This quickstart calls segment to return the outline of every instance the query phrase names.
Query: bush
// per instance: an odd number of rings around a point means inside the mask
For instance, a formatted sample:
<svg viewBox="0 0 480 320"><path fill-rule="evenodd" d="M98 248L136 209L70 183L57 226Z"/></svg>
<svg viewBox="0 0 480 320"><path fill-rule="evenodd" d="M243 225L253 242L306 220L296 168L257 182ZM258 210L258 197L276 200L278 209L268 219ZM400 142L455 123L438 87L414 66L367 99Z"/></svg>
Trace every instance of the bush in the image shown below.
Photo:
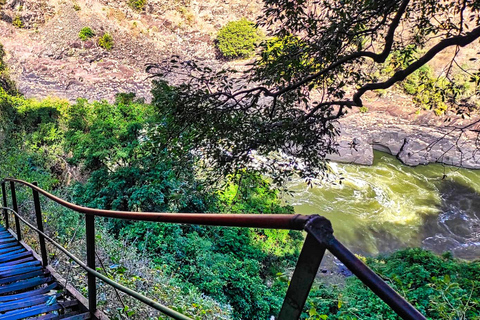
<svg viewBox="0 0 480 320"><path fill-rule="evenodd" d="M20 16L17 15L13 20L12 24L16 27L18 28L22 28L24 25L23 26L23 22L20 17Z"/></svg>
<svg viewBox="0 0 480 320"><path fill-rule="evenodd" d="M430 66L424 65L410 75L400 83L400 87L403 91L412 96L413 101L419 108L427 110L433 110L436 115L442 115L452 106L456 106L461 105L471 97L475 95L475 90L471 87L469 79L461 73L453 74L453 80L449 77L436 75ZM417 48L413 46L407 46L405 49L393 52L389 57L385 66L381 71L381 74L390 77L397 71L406 68L415 61L418 55Z"/></svg>
<svg viewBox="0 0 480 320"><path fill-rule="evenodd" d="M479 319L480 293L480 261L467 262L453 259L450 253L439 256L419 248L398 251L387 257L367 258L367 264L393 287L396 291L400 293L423 314L429 319ZM319 319L311 315L319 315L322 320L327 314L329 320L342 319L398 319L394 312L357 278L352 277L345 280L345 286L314 285L307 301L306 310L310 310L309 317L305 313L302 318ZM354 314L355 318L350 317Z"/></svg>
<svg viewBox="0 0 480 320"><path fill-rule="evenodd" d="M128 3L129 6L133 9L137 11L142 11L145 7L147 3L147 0L129 0Z"/></svg>
<svg viewBox="0 0 480 320"><path fill-rule="evenodd" d="M87 39L91 38L95 36L95 32L89 27L83 27L79 33L79 38L84 41L89 40Z"/></svg>
<svg viewBox="0 0 480 320"><path fill-rule="evenodd" d="M105 33L100 39L99 37L98 44L99 46L107 50L108 50L112 49L113 45L113 38L109 33Z"/></svg>
<svg viewBox="0 0 480 320"><path fill-rule="evenodd" d="M242 20L230 22L220 29L217 36L217 46L219 50L224 57L229 59L240 58L246 58L250 56L254 53L256 44L261 38L259 32L254 23L243 18Z"/></svg>

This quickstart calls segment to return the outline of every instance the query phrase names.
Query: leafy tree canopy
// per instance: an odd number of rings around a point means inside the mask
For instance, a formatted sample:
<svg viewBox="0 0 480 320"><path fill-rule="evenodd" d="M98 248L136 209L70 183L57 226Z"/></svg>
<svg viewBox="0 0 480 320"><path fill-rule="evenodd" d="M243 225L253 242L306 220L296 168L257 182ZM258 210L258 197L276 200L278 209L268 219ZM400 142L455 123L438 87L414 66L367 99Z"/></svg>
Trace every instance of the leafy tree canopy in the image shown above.
<svg viewBox="0 0 480 320"><path fill-rule="evenodd" d="M270 36L261 46L261 51L247 72L240 76L233 70L214 70L191 61L174 59L147 66L147 71L160 78L173 71L183 75L187 80L172 91L175 107L167 111L172 120L167 126L172 136L188 134L197 151L207 156L212 173L231 173L246 168L272 174L273 178L280 181L294 172L307 179L316 178L325 171L325 155L335 151L335 137L337 133L334 123L351 108L362 107L365 93L381 89L388 89L413 74L438 54L450 47L455 48L452 58L444 73L447 80L452 78L452 66L459 50L480 38L480 2L464 0L354 0L337 1L265 0L264 11L258 23ZM444 85L440 87L430 86L435 90L443 90L441 96L445 101L455 96L448 90L454 86ZM377 72L392 64L394 54L403 60L388 72ZM475 86L479 84L480 72L470 74ZM417 77L426 81L430 81L429 77ZM157 86L166 85L160 81Z"/></svg>

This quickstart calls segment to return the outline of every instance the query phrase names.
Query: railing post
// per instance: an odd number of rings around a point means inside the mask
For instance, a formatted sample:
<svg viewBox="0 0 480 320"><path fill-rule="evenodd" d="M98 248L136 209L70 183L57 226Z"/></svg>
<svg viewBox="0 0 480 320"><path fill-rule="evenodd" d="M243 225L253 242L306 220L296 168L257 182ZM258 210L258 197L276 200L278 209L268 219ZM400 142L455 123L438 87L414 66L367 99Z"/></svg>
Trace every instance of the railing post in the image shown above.
<svg viewBox="0 0 480 320"><path fill-rule="evenodd" d="M36 216L37 224L37 228L42 232L44 232L42 215L39 196L38 192L34 189L32 189L33 196L34 200L34 205ZM42 258L42 264L45 268L48 264L48 259L46 249L45 239L43 235L39 234L39 238L41 254ZM31 183L36 186L38 186L36 182Z"/></svg>
<svg viewBox="0 0 480 320"><path fill-rule="evenodd" d="M8 206L7 201L6 190L5 186L5 182L3 180L2 185L2 190L3 206L6 207ZM5 228L8 230L9 227L8 212L5 208L3 211L5 224Z"/></svg>
<svg viewBox="0 0 480 320"><path fill-rule="evenodd" d="M336 257L354 274L380 298L387 304L404 320L427 320L424 316L384 281L374 272L336 239L333 235L333 230L330 221L323 217L318 216L306 222L305 230L311 235L320 243L324 244L329 251Z"/></svg>
<svg viewBox="0 0 480 320"><path fill-rule="evenodd" d="M13 181L10 181L10 185L12 201L13 210L17 213L18 213L18 207L17 203L16 194L15 185ZM17 239L19 241L21 241L22 237L21 232L20 220L16 214L15 216L15 223L16 227Z"/></svg>
<svg viewBox="0 0 480 320"><path fill-rule="evenodd" d="M86 214L85 216L86 220L86 234L87 256L87 266L95 271L96 266L95 265L95 216ZM96 278L94 274L88 273L88 291L89 309L91 313L95 312L97 308L96 293Z"/></svg>
<svg viewBox="0 0 480 320"><path fill-rule="evenodd" d="M326 248L323 244L319 243L312 235L307 234L302 250L299 257L282 306L278 319L282 320L299 319L312 285L314 281L322 259L324 255Z"/></svg>

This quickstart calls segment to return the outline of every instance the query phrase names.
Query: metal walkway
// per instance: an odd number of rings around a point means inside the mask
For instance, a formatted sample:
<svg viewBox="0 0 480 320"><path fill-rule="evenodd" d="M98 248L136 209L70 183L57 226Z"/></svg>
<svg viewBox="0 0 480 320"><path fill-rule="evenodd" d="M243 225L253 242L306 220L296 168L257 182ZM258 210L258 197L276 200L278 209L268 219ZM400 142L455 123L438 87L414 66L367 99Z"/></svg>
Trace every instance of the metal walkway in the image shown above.
<svg viewBox="0 0 480 320"><path fill-rule="evenodd" d="M33 252L25 248L23 244L18 241L2 226L0 226L0 320L7 319L11 320L28 318L39 319L67 319L71 320L90 319L90 313L81 311L82 308L77 300L69 296L63 288L56 280L48 269L44 268L39 260L37 260Z"/></svg>

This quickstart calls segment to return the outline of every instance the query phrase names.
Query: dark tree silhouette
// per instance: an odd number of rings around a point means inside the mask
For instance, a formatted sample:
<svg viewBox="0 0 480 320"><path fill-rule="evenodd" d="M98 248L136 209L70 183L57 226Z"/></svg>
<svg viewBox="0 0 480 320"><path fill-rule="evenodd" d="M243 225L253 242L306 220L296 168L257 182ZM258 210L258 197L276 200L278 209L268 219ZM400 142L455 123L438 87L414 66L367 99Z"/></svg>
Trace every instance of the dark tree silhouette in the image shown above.
<svg viewBox="0 0 480 320"><path fill-rule="evenodd" d="M323 0L266 0L262 16L257 23L267 31L268 38L260 46L257 57L248 71L240 74L232 70L215 70L195 62L175 59L147 66L147 72L161 79L171 72L182 75L186 81L175 87L170 87L162 80L156 80L155 99L159 112L166 117L165 127L170 131L170 136L187 135L200 152L208 159L208 166L223 174L245 168L271 173L273 178L280 180L295 172L308 179L320 176L325 168L325 155L335 151L335 120L343 116L349 109L363 106L362 97L369 91L389 88L405 79L447 48L456 48L445 74L446 79L452 79L452 67L460 49L480 38L480 1L453 0L345 0L341 1ZM403 59L392 73L379 76L377 71L385 67L394 52ZM471 75L471 81L479 85L480 71ZM449 85L442 93L449 100ZM170 104L164 103L165 94L169 94Z"/></svg>

